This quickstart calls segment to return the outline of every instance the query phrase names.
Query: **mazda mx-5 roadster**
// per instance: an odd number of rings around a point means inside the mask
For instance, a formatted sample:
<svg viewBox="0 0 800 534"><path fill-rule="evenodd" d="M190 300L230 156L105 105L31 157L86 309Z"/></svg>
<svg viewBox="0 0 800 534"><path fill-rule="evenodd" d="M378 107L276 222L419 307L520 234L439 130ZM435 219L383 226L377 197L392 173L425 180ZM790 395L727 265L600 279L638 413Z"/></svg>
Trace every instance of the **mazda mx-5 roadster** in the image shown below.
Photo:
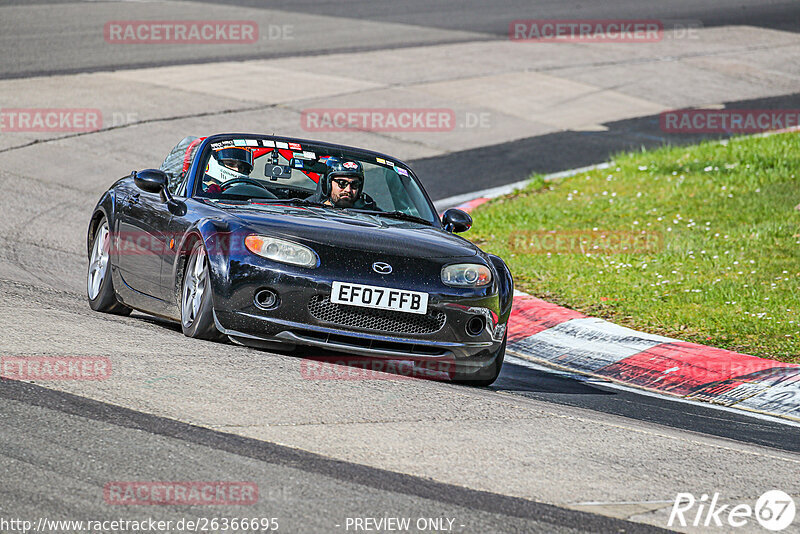
<svg viewBox="0 0 800 534"><path fill-rule="evenodd" d="M187 137L175 146L159 169L135 171L117 181L104 193L91 214L87 239L89 262L87 284L89 305L96 311L125 315L135 310L179 322L185 336L277 349L310 346L373 359L447 362L447 377L455 382L486 386L496 379L503 363L513 291L513 280L504 260L453 234L469 230L473 220L464 212L453 208L439 216L415 173L405 163L384 154L328 143L254 134L223 134L202 138Z"/></svg>

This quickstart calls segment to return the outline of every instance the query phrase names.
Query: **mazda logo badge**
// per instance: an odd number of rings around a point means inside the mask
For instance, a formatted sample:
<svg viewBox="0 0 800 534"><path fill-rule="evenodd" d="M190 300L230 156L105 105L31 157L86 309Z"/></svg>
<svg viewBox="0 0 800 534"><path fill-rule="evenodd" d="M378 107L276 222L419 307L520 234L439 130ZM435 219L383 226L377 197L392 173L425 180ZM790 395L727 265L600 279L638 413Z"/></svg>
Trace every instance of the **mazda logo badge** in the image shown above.
<svg viewBox="0 0 800 534"><path fill-rule="evenodd" d="M380 274L390 274L392 271L392 267L390 264L383 262L375 262L372 266L374 271Z"/></svg>

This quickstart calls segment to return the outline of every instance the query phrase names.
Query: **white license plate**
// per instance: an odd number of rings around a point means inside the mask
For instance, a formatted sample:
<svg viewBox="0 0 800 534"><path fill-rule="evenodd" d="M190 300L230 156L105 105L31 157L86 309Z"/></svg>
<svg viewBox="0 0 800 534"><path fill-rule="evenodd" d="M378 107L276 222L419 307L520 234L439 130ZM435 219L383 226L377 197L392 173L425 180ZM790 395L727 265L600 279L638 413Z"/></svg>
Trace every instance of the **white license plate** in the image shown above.
<svg viewBox="0 0 800 534"><path fill-rule="evenodd" d="M331 302L341 304L421 314L427 314L428 293L394 289L390 288L333 281L332 286Z"/></svg>

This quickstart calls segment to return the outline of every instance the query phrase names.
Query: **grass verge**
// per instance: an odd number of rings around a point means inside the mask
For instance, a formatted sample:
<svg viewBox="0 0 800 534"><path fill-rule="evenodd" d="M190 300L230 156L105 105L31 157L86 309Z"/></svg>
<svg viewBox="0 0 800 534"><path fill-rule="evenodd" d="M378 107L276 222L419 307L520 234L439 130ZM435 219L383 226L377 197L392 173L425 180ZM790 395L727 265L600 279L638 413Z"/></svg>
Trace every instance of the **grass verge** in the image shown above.
<svg viewBox="0 0 800 534"><path fill-rule="evenodd" d="M484 204L473 212L474 228L464 236L507 260L519 289L556 303L636 329L787 362L800 362L800 211L794 210L800 203L800 134L793 133L755 138L745 138L617 155L610 169L591 171L553 183L534 175L528 188Z"/></svg>

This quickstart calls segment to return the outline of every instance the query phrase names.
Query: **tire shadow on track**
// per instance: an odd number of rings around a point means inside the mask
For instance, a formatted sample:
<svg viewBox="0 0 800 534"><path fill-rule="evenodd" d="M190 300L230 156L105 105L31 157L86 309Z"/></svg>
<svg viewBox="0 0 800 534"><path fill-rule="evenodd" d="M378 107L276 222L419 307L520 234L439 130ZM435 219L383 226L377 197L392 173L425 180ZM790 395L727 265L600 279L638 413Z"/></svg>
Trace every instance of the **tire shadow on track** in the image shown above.
<svg viewBox="0 0 800 534"><path fill-rule="evenodd" d="M497 380L489 389L500 391L527 393L559 394L572 395L588 395L613 396L617 393L593 386L581 380L506 362Z"/></svg>
<svg viewBox="0 0 800 534"><path fill-rule="evenodd" d="M144 314L140 312L134 311L130 316L131 318L167 329L178 333L182 333L180 324L176 322L161 318Z"/></svg>
<svg viewBox="0 0 800 534"><path fill-rule="evenodd" d="M423 358L414 361L368 357L307 346L271 346L267 348L243 345L247 348L267 355L276 354L295 357L301 360L301 371L305 378L313 380L402 380L415 379L448 382L449 361L431 366L431 361ZM582 380L506 362L496 382L486 389L523 393L612 396L617 393L593 386ZM182 329L178 323L134 311L130 318L180 333ZM242 345L231 341L219 342L228 345Z"/></svg>
<svg viewBox="0 0 800 534"><path fill-rule="evenodd" d="M452 361L440 361L422 356L413 359L392 359L372 357L349 353L332 351L318 347L255 341L251 342L241 339L235 341L226 339L222 341L213 341L224 345L237 346L252 350L267 356L272 355L291 356L300 360L300 371L303 378L311 380L406 380L415 379L439 381L449 381L448 373L454 370ZM179 323L162 318L148 315L135 311L129 318L182 334L182 329Z"/></svg>

